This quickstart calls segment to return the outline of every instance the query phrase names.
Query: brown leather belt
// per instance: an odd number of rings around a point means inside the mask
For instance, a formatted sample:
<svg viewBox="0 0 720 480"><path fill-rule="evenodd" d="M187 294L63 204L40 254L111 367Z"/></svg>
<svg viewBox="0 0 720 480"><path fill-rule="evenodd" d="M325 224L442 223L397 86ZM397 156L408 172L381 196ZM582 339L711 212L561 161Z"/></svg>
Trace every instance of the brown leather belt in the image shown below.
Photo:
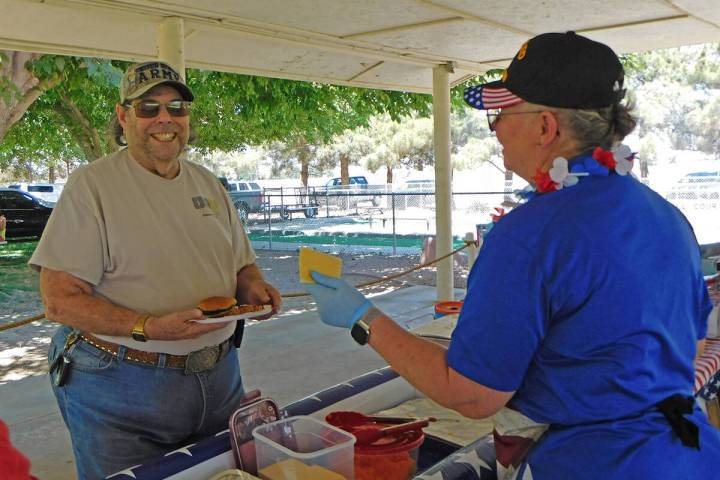
<svg viewBox="0 0 720 480"><path fill-rule="evenodd" d="M219 344L185 355L176 355L153 352L148 352L125 347L121 360L126 360L134 362L157 366L161 364L161 358L165 358L164 366L174 368L183 368L187 374L201 372L211 368L220 361L229 350L232 337ZM119 357L120 345L100 339L90 333L81 333L80 337L89 344L103 351Z"/></svg>

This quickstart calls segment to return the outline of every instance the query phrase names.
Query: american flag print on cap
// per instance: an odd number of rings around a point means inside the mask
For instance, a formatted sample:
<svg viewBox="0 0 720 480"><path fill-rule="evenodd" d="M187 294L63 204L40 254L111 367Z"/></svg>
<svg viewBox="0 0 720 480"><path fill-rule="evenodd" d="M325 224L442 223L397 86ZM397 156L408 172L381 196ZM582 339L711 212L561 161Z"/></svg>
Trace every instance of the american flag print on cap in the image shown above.
<svg viewBox="0 0 720 480"><path fill-rule="evenodd" d="M465 101L471 106L478 109L495 109L509 107L525 101L504 87L497 87L487 84L466 88L464 95Z"/></svg>

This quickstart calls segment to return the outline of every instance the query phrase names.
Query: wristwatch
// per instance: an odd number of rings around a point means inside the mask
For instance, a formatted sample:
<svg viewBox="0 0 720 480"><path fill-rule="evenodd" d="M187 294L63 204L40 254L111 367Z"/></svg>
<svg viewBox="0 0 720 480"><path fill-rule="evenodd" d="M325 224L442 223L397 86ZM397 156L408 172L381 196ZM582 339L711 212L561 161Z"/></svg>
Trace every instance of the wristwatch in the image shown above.
<svg viewBox="0 0 720 480"><path fill-rule="evenodd" d="M147 342L147 337L145 331L145 324L147 320L152 316L148 314L140 316L136 322L131 332L131 335L134 340L141 342Z"/></svg>
<svg viewBox="0 0 720 480"><path fill-rule="evenodd" d="M351 328L351 336L358 344L363 345L368 343L370 335L370 328L373 321L383 314L380 310L372 306Z"/></svg>

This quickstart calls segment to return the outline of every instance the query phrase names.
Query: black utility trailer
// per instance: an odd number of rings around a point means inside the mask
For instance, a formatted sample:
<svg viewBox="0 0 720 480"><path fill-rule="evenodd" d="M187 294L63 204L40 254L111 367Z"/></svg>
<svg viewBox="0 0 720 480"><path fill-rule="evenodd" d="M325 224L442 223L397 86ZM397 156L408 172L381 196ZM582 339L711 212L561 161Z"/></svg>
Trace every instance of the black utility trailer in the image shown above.
<svg viewBox="0 0 720 480"><path fill-rule="evenodd" d="M313 218L317 216L319 207L315 187L281 187L277 188L265 188L265 203L263 207L264 216L266 220L274 213L278 213L281 219L286 220L291 219L293 213L302 213L307 218Z"/></svg>

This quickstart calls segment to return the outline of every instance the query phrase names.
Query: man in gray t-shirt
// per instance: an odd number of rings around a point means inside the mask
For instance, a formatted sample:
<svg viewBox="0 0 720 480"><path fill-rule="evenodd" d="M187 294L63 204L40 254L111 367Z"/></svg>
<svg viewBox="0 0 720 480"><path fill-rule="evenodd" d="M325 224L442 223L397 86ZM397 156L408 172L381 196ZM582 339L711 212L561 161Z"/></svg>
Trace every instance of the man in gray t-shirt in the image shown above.
<svg viewBox="0 0 720 480"><path fill-rule="evenodd" d="M228 417L240 404L243 390L236 348L242 334L242 325L235 321L220 323L197 323L203 316L197 305L202 299L213 296L233 297L241 304L271 304L275 314L282 304L278 291L265 281L255 262L255 254L225 190L210 171L181 157L189 140L189 117L193 94L176 71L163 62L148 62L131 66L123 77L116 113L118 142L128 147L76 170L69 179L30 263L40 271L40 285L48 319L64 324L54 336L49 353L53 387L63 417L70 431L79 478L101 478L227 428Z"/></svg>

